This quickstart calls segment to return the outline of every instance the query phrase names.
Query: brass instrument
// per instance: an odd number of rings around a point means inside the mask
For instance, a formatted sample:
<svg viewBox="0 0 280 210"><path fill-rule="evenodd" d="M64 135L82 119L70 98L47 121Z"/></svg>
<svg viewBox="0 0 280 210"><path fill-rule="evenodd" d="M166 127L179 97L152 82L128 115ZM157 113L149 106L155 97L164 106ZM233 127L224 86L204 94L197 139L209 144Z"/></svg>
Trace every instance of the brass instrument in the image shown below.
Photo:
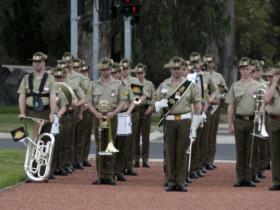
<svg viewBox="0 0 280 210"><path fill-rule="evenodd" d="M209 109L210 114L212 115L217 111L221 104L222 103L224 102L227 94L228 90L224 85L218 85L219 91L218 96L218 100L219 98L221 102L220 103L220 104L215 105L211 105Z"/></svg>
<svg viewBox="0 0 280 210"><path fill-rule="evenodd" d="M263 103L264 105L264 100L263 98L266 93L266 91L264 87L263 86L257 90L253 95L253 97L255 101L255 117L253 129L252 138L251 152L250 156L249 167L253 166L252 165L253 152L254 142L254 138L257 137L265 140L268 136L268 134L265 128L265 113L260 111ZM257 122L256 120L257 118Z"/></svg>
<svg viewBox="0 0 280 210"><path fill-rule="evenodd" d="M70 86L63 82L56 82L57 87L63 92L69 103L70 104L72 104L72 102L78 102L73 100L76 98L75 94L73 90Z"/></svg>
<svg viewBox="0 0 280 210"><path fill-rule="evenodd" d="M142 101L141 102L141 97L143 93L143 86L141 85L135 84L131 84L131 88L133 93L135 96L135 97L134 101L133 101L135 105L140 105Z"/></svg>
<svg viewBox="0 0 280 210"><path fill-rule="evenodd" d="M42 182L48 179L51 171L51 166L53 154L55 143L55 139L53 135L49 133L44 133L40 134L41 130L44 125L46 121L41 119L27 117L23 118L25 126L20 128L14 129L11 133L12 137L15 142L20 141L24 143L27 148L26 153L24 167L25 172L28 178L33 181L38 182ZM37 124L40 127L35 132L34 128Z"/></svg>
<svg viewBox="0 0 280 210"><path fill-rule="evenodd" d="M141 102L141 97L137 96L136 96L133 102L134 102L135 105L139 105Z"/></svg>
<svg viewBox="0 0 280 210"><path fill-rule="evenodd" d="M259 114L258 121L254 123L254 127L253 134L251 134L262 139L266 139L268 136L268 134L265 128L265 114L264 112L260 112L261 106L264 102L263 98L266 93L266 91L263 87L259 89L258 89L256 93L253 96L255 100L256 105L256 109L255 114Z"/></svg>
<svg viewBox="0 0 280 210"><path fill-rule="evenodd" d="M108 101L104 100L101 100L99 103L98 108L99 112L103 113L103 117L99 120L99 127L100 137L101 137L101 131L107 128L109 133L108 144L105 150L106 151L100 151L99 154L101 156L110 156L114 153L119 152L115 147L113 144L112 129L111 124L111 120L106 117L104 113L108 113L110 109L110 105ZM101 138L100 138L100 142L101 142ZM101 146L100 144L100 148L101 150Z"/></svg>

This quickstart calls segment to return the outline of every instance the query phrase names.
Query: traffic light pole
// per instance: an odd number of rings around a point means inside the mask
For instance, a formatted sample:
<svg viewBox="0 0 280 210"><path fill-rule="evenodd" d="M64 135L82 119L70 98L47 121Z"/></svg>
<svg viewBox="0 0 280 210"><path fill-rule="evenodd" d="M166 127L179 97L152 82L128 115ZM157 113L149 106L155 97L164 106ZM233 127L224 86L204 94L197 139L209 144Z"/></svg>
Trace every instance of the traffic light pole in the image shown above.
<svg viewBox="0 0 280 210"><path fill-rule="evenodd" d="M78 5L77 0L71 0L71 39L71 48L70 50L72 55L76 57L77 57L78 51Z"/></svg>
<svg viewBox="0 0 280 210"><path fill-rule="evenodd" d="M129 59L131 62L132 54L132 35L131 18L132 18L131 16L125 17L124 15L124 46L125 44L124 49L124 54L125 58Z"/></svg>
<svg viewBox="0 0 280 210"><path fill-rule="evenodd" d="M99 57L99 0L93 0L93 40L93 45L92 62L92 78L93 80L97 80L98 78L98 72L95 68L96 64L98 63Z"/></svg>

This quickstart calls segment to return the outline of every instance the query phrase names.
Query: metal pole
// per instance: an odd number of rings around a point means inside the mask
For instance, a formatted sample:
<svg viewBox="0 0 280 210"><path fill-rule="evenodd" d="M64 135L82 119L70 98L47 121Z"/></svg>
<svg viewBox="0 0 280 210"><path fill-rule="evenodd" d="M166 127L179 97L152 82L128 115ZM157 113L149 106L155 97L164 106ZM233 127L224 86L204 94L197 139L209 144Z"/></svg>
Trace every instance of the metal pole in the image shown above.
<svg viewBox="0 0 280 210"><path fill-rule="evenodd" d="M131 18L130 16L128 17L124 17L124 45L125 43L124 50L124 54L125 58L128 58L131 62L132 54L132 32L131 27L132 29L131 24Z"/></svg>
<svg viewBox="0 0 280 210"><path fill-rule="evenodd" d="M98 72L95 68L95 67L98 62L99 58L99 0L93 0L93 49L92 66L92 78L93 80L97 80L98 78Z"/></svg>
<svg viewBox="0 0 280 210"><path fill-rule="evenodd" d="M78 53L78 10L77 6L78 6L77 0L71 0L71 33L71 54L76 57L77 57Z"/></svg>

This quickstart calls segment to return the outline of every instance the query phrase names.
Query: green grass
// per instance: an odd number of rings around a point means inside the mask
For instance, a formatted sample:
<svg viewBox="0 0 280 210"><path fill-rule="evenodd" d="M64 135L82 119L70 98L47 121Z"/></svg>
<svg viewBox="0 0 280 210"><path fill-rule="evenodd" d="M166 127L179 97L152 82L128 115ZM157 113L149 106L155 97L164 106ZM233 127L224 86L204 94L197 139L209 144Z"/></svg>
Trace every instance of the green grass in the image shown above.
<svg viewBox="0 0 280 210"><path fill-rule="evenodd" d="M7 113L5 114L15 113L13 114L18 114L19 113L19 109L18 106L0 106L0 114Z"/></svg>
<svg viewBox="0 0 280 210"><path fill-rule="evenodd" d="M0 149L0 189L10 186L25 180L26 179L23 167L24 163L24 161L25 151L20 149Z"/></svg>
<svg viewBox="0 0 280 210"><path fill-rule="evenodd" d="M19 120L18 118L18 114L14 113L0 113L0 132L9 132L11 130L20 126L22 126L22 124Z"/></svg>
<svg viewBox="0 0 280 210"><path fill-rule="evenodd" d="M0 132L9 132L9 131L22 125L19 120L18 117L19 109L18 111L18 106L0 106Z"/></svg>

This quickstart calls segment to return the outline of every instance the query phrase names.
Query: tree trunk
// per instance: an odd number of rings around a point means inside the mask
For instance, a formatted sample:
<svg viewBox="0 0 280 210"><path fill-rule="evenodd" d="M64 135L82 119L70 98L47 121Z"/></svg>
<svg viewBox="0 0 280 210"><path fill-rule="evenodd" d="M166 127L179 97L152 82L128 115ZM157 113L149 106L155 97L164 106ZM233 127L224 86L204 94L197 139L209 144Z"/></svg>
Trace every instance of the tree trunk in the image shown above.
<svg viewBox="0 0 280 210"><path fill-rule="evenodd" d="M226 82L228 86L230 85L237 80L237 70L236 65L235 50L235 31L235 13L234 0L228 0L227 5L226 15L230 17L230 31L223 41L218 43L219 61L220 61L219 66L219 71L224 75L225 79Z"/></svg>

